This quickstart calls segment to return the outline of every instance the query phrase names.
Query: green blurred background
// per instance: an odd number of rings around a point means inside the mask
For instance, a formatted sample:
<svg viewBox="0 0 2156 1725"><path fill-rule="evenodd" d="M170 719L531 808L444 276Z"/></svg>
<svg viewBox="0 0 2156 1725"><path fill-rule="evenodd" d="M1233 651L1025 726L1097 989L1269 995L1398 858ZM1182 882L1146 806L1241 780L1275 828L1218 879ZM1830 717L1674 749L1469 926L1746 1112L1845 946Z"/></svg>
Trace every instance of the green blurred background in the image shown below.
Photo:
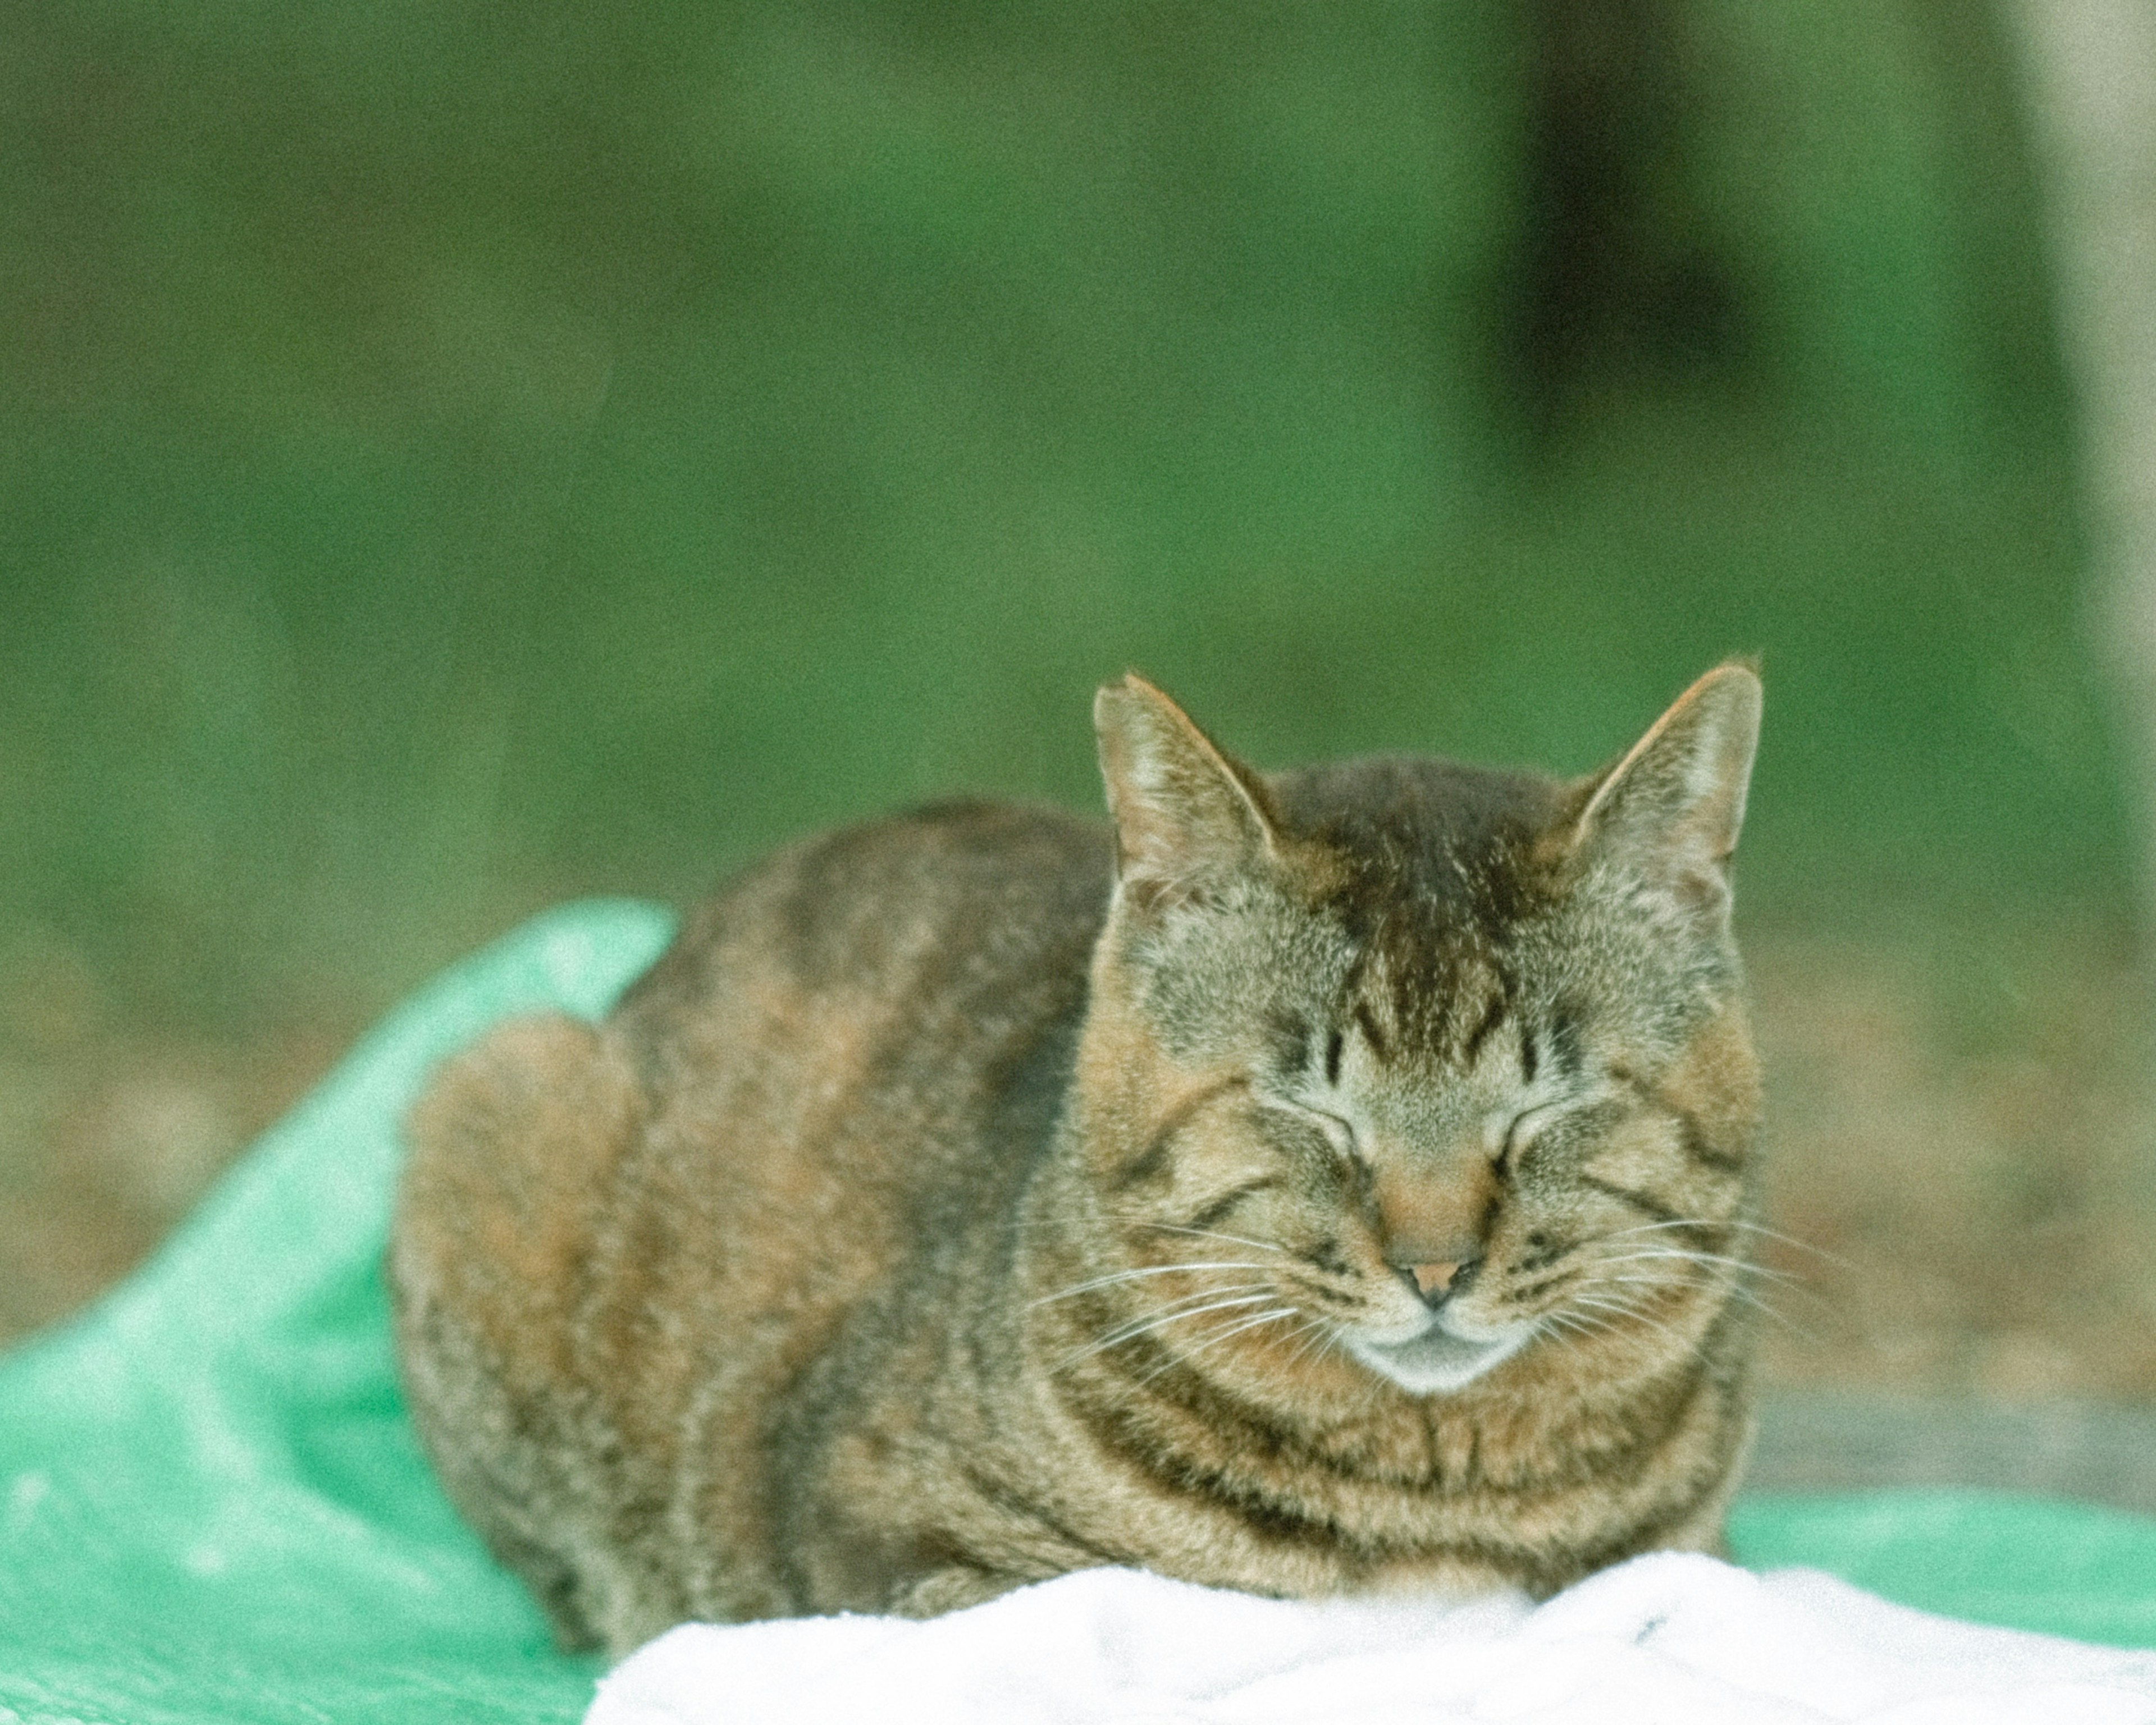
<svg viewBox="0 0 2156 1725"><path fill-rule="evenodd" d="M598 890L685 899L784 834L963 788L1096 805L1088 691L1137 666L1259 764L1402 747L1580 771L1620 749L1692 675L1732 651L1762 657L1770 701L1743 865L1744 916L1764 950L1924 951L1921 1043L1963 1034L1972 975L1992 1048L2020 1037L2030 989L2067 997L2128 924L2127 829L2087 618L2071 435L2013 68L1990 11L1960 0L1334 0L1334 3L484 4L473 0L33 0L8 8L0 104L0 968L18 1216L58 1214L90 1072L190 1070L227 1102L203 1150L136 1203L143 1238L239 1135L400 989L538 903ZM185 1106L136 1134L167 1159Z"/></svg>

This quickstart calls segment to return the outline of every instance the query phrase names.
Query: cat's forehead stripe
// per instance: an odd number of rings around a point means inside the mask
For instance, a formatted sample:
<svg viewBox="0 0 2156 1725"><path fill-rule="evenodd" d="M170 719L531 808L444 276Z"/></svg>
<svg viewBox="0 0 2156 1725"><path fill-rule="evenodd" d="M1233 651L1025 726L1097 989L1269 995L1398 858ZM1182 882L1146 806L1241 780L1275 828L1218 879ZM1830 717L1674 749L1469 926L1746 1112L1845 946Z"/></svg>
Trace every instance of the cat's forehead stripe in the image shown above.
<svg viewBox="0 0 2156 1725"><path fill-rule="evenodd" d="M1265 1024L1275 1066L1285 1074L1306 1070L1313 1058L1312 1029L1309 1020L1300 1012L1285 1008L1276 1011Z"/></svg>
<svg viewBox="0 0 2156 1725"><path fill-rule="evenodd" d="M1410 926L1386 927L1360 954L1350 977L1350 1013L1380 1060L1396 1050L1466 1068L1476 1065L1501 1029L1521 1019L1522 983L1514 966L1476 931L1435 930L1416 918Z"/></svg>
<svg viewBox="0 0 2156 1725"><path fill-rule="evenodd" d="M1505 1019L1508 1004L1507 993L1501 991L1492 995L1481 1019L1469 1034L1462 1050L1462 1063L1471 1066L1479 1056L1485 1044Z"/></svg>
<svg viewBox="0 0 2156 1725"><path fill-rule="evenodd" d="M1339 865L1327 899L1353 952L1342 1009L1361 1027L1376 1057L1404 1055L1472 1066L1501 1026L1520 1018L1519 939L1524 928L1557 905L1563 888L1540 841L1558 812L1547 786L1439 762L1380 761L1281 778L1281 801L1300 835L1317 839Z"/></svg>
<svg viewBox="0 0 2156 1725"><path fill-rule="evenodd" d="M1381 1060L1387 1056L1389 1040L1381 1029L1367 999L1358 998L1354 1004L1353 1016L1358 1027L1362 1032L1373 1055Z"/></svg>
<svg viewBox="0 0 2156 1725"><path fill-rule="evenodd" d="M1552 1018L1548 1033L1553 1057L1560 1070L1568 1076L1578 1076L1583 1065L1582 1024L1577 1007L1562 1004Z"/></svg>

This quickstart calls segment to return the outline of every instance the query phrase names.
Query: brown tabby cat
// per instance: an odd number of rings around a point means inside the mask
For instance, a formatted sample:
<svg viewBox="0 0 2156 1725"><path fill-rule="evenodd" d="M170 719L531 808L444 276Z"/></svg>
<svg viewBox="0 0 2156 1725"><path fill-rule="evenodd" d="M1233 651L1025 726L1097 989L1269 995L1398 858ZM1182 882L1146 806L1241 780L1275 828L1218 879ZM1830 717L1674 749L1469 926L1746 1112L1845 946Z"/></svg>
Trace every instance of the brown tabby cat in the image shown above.
<svg viewBox="0 0 2156 1725"><path fill-rule="evenodd" d="M1114 832L1042 810L952 804L807 841L753 870L701 911L599 1027L553 1016L508 1024L447 1068L416 1111L391 1257L404 1378L424 1440L459 1506L542 1599L564 1643L624 1652L676 1622L847 1610L936 1614L1077 1568L1120 1563L1275 1596L1518 1584L1541 1594L1642 1550L1713 1548L1749 1429L1745 1250L1758 1092L1729 926L1728 864L1743 814L1761 696L1753 672L1729 664L1702 678L1613 768L1573 783L1412 757L1362 760L1261 777L1223 753L1162 693L1134 676L1101 691L1095 710Z"/></svg>

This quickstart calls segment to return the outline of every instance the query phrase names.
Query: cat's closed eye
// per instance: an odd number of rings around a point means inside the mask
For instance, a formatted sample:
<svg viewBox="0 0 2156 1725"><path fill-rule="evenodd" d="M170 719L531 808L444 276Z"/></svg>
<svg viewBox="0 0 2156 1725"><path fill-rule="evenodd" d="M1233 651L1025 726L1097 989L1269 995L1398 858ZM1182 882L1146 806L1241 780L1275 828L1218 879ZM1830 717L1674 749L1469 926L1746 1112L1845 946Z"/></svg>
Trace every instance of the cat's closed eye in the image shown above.
<svg viewBox="0 0 2156 1725"><path fill-rule="evenodd" d="M1302 1111L1317 1123L1335 1152L1345 1158L1353 1159L1359 1156L1359 1147L1353 1124L1342 1117L1325 1111L1305 1108Z"/></svg>
<svg viewBox="0 0 2156 1725"><path fill-rule="evenodd" d="M1337 1157L1349 1162L1359 1158L1359 1148L1353 1123L1338 1115L1292 1098L1270 1099L1265 1105L1300 1126L1314 1129Z"/></svg>
<svg viewBox="0 0 2156 1725"><path fill-rule="evenodd" d="M1504 1120L1492 1168L1499 1178L1507 1178L1512 1171L1518 1156L1530 1147L1534 1139L1558 1112L1557 1104L1544 1103L1512 1114Z"/></svg>

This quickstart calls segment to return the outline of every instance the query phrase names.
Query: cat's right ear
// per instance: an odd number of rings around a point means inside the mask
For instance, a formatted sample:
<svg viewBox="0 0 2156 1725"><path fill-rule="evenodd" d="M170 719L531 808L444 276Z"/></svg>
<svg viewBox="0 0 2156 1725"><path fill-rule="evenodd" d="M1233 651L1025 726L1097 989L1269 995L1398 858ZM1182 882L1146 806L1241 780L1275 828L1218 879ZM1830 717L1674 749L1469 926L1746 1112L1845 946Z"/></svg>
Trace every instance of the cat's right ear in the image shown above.
<svg viewBox="0 0 2156 1725"><path fill-rule="evenodd" d="M1726 930L1729 910L1728 867L1742 827L1759 727L1762 696L1758 675L1745 663L1732 661L1708 672L1687 690L1618 763L1601 777L1577 822L1573 842L1581 851L1608 859L1641 889L1718 932Z"/></svg>
<svg viewBox="0 0 2156 1725"><path fill-rule="evenodd" d="M1118 887L1125 901L1147 910L1202 901L1272 851L1275 839L1263 785L1255 774L1217 747L1168 696L1133 673L1097 691L1094 717L1109 807L1116 825Z"/></svg>

